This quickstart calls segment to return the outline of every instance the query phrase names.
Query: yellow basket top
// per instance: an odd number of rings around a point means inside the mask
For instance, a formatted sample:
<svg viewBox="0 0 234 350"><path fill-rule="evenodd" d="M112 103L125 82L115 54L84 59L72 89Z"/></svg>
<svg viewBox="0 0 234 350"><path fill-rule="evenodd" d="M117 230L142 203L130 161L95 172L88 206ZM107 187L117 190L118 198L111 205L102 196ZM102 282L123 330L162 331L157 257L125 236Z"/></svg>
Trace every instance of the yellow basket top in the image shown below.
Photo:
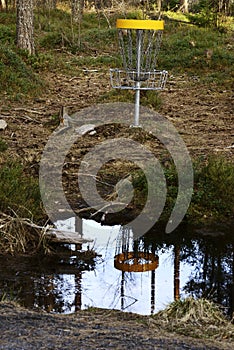
<svg viewBox="0 0 234 350"><path fill-rule="evenodd" d="M126 19L117 19L116 26L119 29L134 29L159 30L163 30L164 28L164 21L162 20L144 20Z"/></svg>

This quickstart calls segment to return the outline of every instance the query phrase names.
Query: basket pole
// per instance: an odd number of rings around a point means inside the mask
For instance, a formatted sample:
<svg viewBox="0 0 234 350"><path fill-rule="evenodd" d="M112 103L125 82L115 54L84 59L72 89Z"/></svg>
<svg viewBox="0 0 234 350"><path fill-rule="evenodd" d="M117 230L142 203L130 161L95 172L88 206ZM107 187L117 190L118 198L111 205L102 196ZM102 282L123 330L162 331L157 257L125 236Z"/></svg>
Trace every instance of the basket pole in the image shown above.
<svg viewBox="0 0 234 350"><path fill-rule="evenodd" d="M137 48L136 67L137 72L136 77L137 77L135 95L135 103L134 122L134 127L139 127L139 123L140 105L140 91L141 83L140 79L141 67L141 56L142 36L142 30L137 29L136 33L137 35Z"/></svg>
<svg viewBox="0 0 234 350"><path fill-rule="evenodd" d="M132 126L137 127L141 126L139 124L140 105L140 88L137 86L140 86L140 82L138 82L136 83L135 98L135 103L134 120L134 125Z"/></svg>

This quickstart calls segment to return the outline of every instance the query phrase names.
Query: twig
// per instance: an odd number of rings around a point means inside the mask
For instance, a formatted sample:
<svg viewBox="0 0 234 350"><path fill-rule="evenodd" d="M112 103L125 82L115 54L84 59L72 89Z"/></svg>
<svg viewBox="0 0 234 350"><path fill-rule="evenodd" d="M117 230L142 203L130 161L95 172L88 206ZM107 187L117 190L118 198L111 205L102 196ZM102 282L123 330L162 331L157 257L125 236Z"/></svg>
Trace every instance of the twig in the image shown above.
<svg viewBox="0 0 234 350"><path fill-rule="evenodd" d="M98 69L89 69L85 68L84 67L83 72L90 73L94 72L98 72Z"/></svg>
<svg viewBox="0 0 234 350"><path fill-rule="evenodd" d="M115 203L111 202L110 204L107 204L98 210L94 213L90 215L92 216L89 217L92 217L96 215L101 212L103 212L103 210L109 207L121 205L126 205L126 203L120 202Z"/></svg>
<svg viewBox="0 0 234 350"><path fill-rule="evenodd" d="M13 109L16 111L25 111L25 112L37 114L42 115L45 113L34 110L28 109L22 107L18 107Z"/></svg>
<svg viewBox="0 0 234 350"><path fill-rule="evenodd" d="M76 76L73 77L68 80L70 82L76 79L80 79L80 77Z"/></svg>
<svg viewBox="0 0 234 350"><path fill-rule="evenodd" d="M14 116L10 115L12 116L3 116L6 118L21 119L27 119L34 122L41 124L41 121L34 119L28 116Z"/></svg>
<svg viewBox="0 0 234 350"><path fill-rule="evenodd" d="M106 182L102 181L97 178L97 176L90 174L83 173L79 173L78 175L81 176L79 175L84 176L96 178L94 179L99 183L110 187L114 187L115 185L110 184ZM71 175L76 175L77 177L77 174L74 173L71 173Z"/></svg>

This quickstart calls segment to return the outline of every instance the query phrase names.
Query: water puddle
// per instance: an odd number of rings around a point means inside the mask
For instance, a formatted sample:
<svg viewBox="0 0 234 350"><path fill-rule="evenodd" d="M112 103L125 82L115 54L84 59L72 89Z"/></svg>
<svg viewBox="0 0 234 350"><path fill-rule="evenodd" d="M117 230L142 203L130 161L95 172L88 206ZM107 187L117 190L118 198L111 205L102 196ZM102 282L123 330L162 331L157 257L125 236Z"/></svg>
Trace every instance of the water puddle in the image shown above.
<svg viewBox="0 0 234 350"><path fill-rule="evenodd" d="M2 297L15 298L27 307L34 309L43 309L50 312L61 313L70 313L89 307L95 307L121 310L146 315L158 312L163 309L176 298L183 298L189 295L197 297L208 297L223 305L227 313L232 314L234 303L234 242L220 231L218 235L204 235L204 231L191 235L181 231L171 235L166 235L154 232L143 237L134 243L131 228L123 230L120 226L102 226L97 222L89 220L82 220L82 237L94 240L82 246L82 250L93 249L99 254L93 261L81 261L76 255L75 245L66 246L70 252L66 257L24 258L0 258L0 288ZM75 219L71 218L65 221L56 223L59 229L75 231ZM120 259L114 259L117 253Z"/></svg>

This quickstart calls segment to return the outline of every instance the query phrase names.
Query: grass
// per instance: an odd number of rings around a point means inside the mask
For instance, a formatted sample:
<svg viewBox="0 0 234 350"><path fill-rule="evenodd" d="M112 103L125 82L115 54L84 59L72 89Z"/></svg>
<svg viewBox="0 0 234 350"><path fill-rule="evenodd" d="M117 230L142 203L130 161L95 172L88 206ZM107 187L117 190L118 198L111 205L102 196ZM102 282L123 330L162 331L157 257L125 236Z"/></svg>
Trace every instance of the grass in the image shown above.
<svg viewBox="0 0 234 350"><path fill-rule="evenodd" d="M13 255L24 254L33 254L37 253L41 251L46 252L47 250L47 244L43 229L33 227L33 222L27 218L18 217L14 212L11 216L0 212L0 254L9 254Z"/></svg>
<svg viewBox="0 0 234 350"><path fill-rule="evenodd" d="M226 220L229 218L233 217L234 211L234 170L233 163L221 157L210 157L206 162L196 161L194 165L194 174L195 178L194 193L190 207L187 215L190 220L194 217L195 220L204 221L204 222L216 220Z"/></svg>
<svg viewBox="0 0 234 350"><path fill-rule="evenodd" d="M163 14L164 19L175 20L173 21L184 22L202 27L210 27L210 28L214 27L214 19L215 19L213 11L209 8L204 9L204 2L202 7L202 2L193 5L189 13L184 13L180 11L165 11ZM226 32L230 30L234 30L233 17L231 16L227 16L220 14L217 17L216 30L219 30L221 32Z"/></svg>
<svg viewBox="0 0 234 350"><path fill-rule="evenodd" d="M183 335L198 338L206 338L220 340L226 339L233 340L234 336L234 325L229 321L225 317L219 306L212 302L205 299L195 299L190 297L183 300L179 300L172 303L164 310L159 312L154 316L152 318L156 326L161 325L159 326L168 331L172 331Z"/></svg>
<svg viewBox="0 0 234 350"><path fill-rule="evenodd" d="M22 254L28 254L37 253L41 251L47 252L48 248L47 240L45 239L44 230L34 226L34 223L43 223L46 217L42 208L39 186L38 180L27 175L23 167L20 163L12 162L8 162L0 168L0 254L9 254L13 255Z"/></svg>
<svg viewBox="0 0 234 350"><path fill-rule="evenodd" d="M84 13L81 24L81 29L79 29L79 24L72 23L70 14L65 11L55 10L50 12L50 14L43 12L37 14L36 21L36 27L38 31L37 44L41 50L55 50L55 49L68 51L74 54L81 53L86 56L98 51L99 55L107 50L108 54L112 46L115 42L116 35L115 22L116 17L114 16L110 17L111 29L109 26L104 16L98 16L96 12L90 13Z"/></svg>
<svg viewBox="0 0 234 350"><path fill-rule="evenodd" d="M36 96L40 93L42 93L42 88L45 86L42 81L38 76L31 66L23 60L22 56L22 52L18 51L13 47L3 44L0 50L0 72L1 88L9 97L9 95L14 98L18 97Z"/></svg>
<svg viewBox="0 0 234 350"><path fill-rule="evenodd" d="M103 103L103 102L107 103L108 102L123 102L134 103L135 99L135 93L131 90L127 90L113 89L99 97L99 102ZM142 91L140 96L141 100L141 104L142 106L146 106L155 110L159 110L162 104L162 100L161 99L160 94L155 91L149 91L151 90L147 91Z"/></svg>
<svg viewBox="0 0 234 350"><path fill-rule="evenodd" d="M10 213L14 212L19 217L29 217L36 221L40 221L44 215L41 206L40 190L39 189L38 180L26 175L23 168L21 164L14 162L9 162L0 168L0 212Z"/></svg>
<svg viewBox="0 0 234 350"><path fill-rule="evenodd" d="M195 75L200 77L202 82L204 83L212 81L218 84L229 84L229 83L233 77L233 72L232 67L234 63L233 52L233 48L227 44L232 42L231 33L220 33L211 29L185 25L177 26L176 30L172 32L173 25L170 24L166 25L165 32L159 57L159 65L172 72L186 73L190 75Z"/></svg>
<svg viewBox="0 0 234 350"><path fill-rule="evenodd" d="M196 160L193 165L194 171L194 191L189 208L186 215L185 220L191 223L208 225L220 221L222 222L232 220L234 212L234 168L232 163L221 157L211 157L204 161ZM167 197L164 210L160 218L160 222L166 222L168 219L177 199L178 185L177 171L173 163L169 163L163 168L167 184ZM147 195L147 182L143 173L137 170L133 175L133 183L136 193L134 205L138 206L140 203L144 202ZM160 196L157 185L155 188L155 196Z"/></svg>
<svg viewBox="0 0 234 350"><path fill-rule="evenodd" d="M1 42L0 51L0 72L1 90L5 92L5 94L12 96L13 98L18 97L36 96L37 94L42 92L42 88L44 87L43 81L37 75L33 68L25 58L27 56L25 52L16 48L15 43L15 35L16 31L15 18L15 14L11 13L0 12L0 44Z"/></svg>
<svg viewBox="0 0 234 350"><path fill-rule="evenodd" d="M109 24L103 15L94 12L84 13L79 32L79 26L71 22L71 18L68 12L57 9L49 12L35 12L35 31L36 55L30 56L15 47L15 12L0 13L0 74L1 88L10 96L16 97L42 95L45 86L38 73L47 69L52 70L69 71L73 74L82 67L90 67L102 68L107 70L111 67L120 67L121 64L118 49L117 33L115 27L115 23L118 13L108 16ZM233 79L233 54L232 33L228 31L223 33L207 28L171 21L167 18L172 17L172 13L165 13L165 31L158 63L160 69L165 69L174 74L183 73L199 76L204 84L213 82L221 85L230 84ZM128 18L140 18L140 12L135 11L128 14ZM206 57L209 50L211 57ZM184 14L182 20L186 20Z"/></svg>
<svg viewBox="0 0 234 350"><path fill-rule="evenodd" d="M7 150L8 146L6 141L0 137L0 152L3 152Z"/></svg>

